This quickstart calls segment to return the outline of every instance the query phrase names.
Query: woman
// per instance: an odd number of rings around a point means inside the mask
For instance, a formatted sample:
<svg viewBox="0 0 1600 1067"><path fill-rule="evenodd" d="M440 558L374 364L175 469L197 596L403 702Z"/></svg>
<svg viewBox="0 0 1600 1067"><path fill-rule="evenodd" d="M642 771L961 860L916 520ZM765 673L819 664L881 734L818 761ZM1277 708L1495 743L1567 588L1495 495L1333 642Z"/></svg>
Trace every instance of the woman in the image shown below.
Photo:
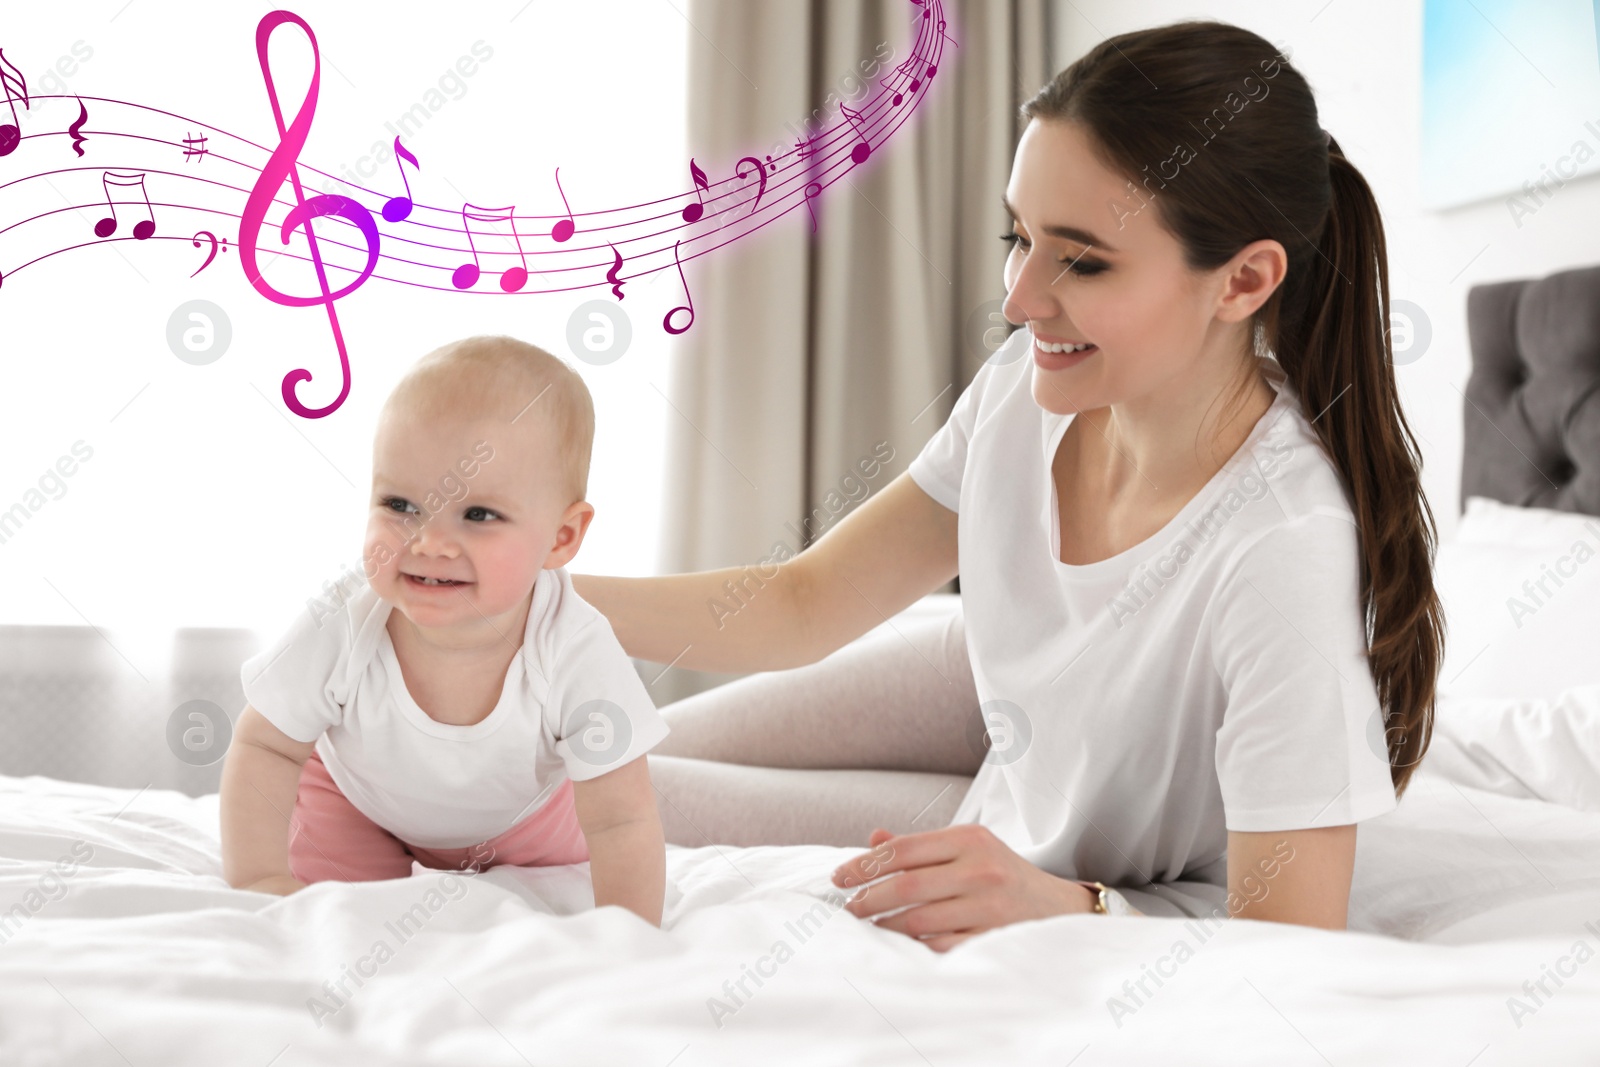
<svg viewBox="0 0 1600 1067"><path fill-rule="evenodd" d="M814 662L960 574L967 646L978 696L1018 743L1005 760L986 760L948 828L893 837L881 829L834 878L845 885L884 876L848 906L941 951L979 932L1025 919L1102 909L1098 883L1144 886L1226 879L1228 914L1333 928L1345 926L1358 822L1391 810L1427 745L1444 628L1430 570L1435 528L1419 483L1420 457L1398 402L1389 348L1386 255L1381 218L1368 184L1322 128L1305 79L1260 36L1223 23L1191 22L1120 35L1098 45L1030 100L1005 199L1012 217L1004 315L1021 329L988 361L909 469L796 557L724 627L703 608L741 568L640 580L577 576L574 587L608 616L630 654L698 669L751 672Z"/></svg>

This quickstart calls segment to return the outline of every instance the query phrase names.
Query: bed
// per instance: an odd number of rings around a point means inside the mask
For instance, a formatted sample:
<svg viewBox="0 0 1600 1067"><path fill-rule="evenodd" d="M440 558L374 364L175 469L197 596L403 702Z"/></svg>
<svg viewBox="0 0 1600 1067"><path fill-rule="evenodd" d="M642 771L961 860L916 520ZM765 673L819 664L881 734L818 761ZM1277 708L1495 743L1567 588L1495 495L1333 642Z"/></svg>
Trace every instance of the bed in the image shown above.
<svg viewBox="0 0 1600 1067"><path fill-rule="evenodd" d="M417 867L412 878L364 884L320 883L285 899L230 889L220 874L217 794L75 782L40 774L0 775L0 1007L0 1064L31 1065L594 1064L1103 1064L1197 1062L1296 1063L1592 1064L1600 1060L1600 668L1591 650L1600 626L1600 559L1572 562L1584 536L1600 544L1600 334L1600 269L1475 289L1468 300L1474 367L1465 397L1467 514L1439 562L1452 636L1433 747L1396 812L1362 824L1348 932L1183 916L1065 916L996 930L943 955L845 914L827 873L857 851L850 799L938 794L908 821L947 819L964 776L959 746L917 767L740 766L735 774L836 802L798 805L792 845L739 844L736 802L718 827L701 818L671 828L664 924L658 931L618 908L593 909L586 868L492 869L467 878ZM878 638L946 617L959 603L933 598L874 632ZM1525 616L1507 610L1505 601L1552 569L1560 576ZM682 751L662 758L664 791L699 758Z"/></svg>

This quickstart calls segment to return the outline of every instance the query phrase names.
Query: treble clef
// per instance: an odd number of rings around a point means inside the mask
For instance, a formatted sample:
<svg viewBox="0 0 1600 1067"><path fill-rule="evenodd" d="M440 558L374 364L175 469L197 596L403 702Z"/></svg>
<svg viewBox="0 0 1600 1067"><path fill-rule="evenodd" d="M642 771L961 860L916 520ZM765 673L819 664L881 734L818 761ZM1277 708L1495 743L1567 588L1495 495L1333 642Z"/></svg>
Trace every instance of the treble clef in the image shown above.
<svg viewBox="0 0 1600 1067"><path fill-rule="evenodd" d="M243 212L238 246L241 266L253 287L264 297L282 306L302 307L320 304L326 306L341 365L343 379L340 394L325 408L307 408L295 396L295 386L314 377L304 368L288 372L281 385L284 404L303 418L321 418L338 409L348 396L351 383L350 364L334 302L358 289L374 272L379 253L379 233L368 208L351 198L335 194L321 194L307 199L294 163L306 142L314 116L320 81L320 58L314 33L302 18L284 9L266 14L257 26L256 45L259 61L281 140L253 185ZM281 241L287 245L294 230L303 225L321 295L308 297L289 296L274 289L261 275L256 264L257 239L275 195L286 177L292 182L297 202L281 225ZM313 70L305 99L287 128L270 70L267 45L274 28L290 22L304 30L312 49ZM321 216L337 216L355 225L363 235L367 251L367 262L354 280L338 290L331 290L311 222Z"/></svg>

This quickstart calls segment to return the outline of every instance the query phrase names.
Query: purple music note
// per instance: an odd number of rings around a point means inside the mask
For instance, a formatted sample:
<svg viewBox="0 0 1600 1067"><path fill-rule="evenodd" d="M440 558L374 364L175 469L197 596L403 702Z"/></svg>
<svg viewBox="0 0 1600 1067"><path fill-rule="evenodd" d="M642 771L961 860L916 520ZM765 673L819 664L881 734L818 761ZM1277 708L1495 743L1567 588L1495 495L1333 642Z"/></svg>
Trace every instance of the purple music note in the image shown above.
<svg viewBox="0 0 1600 1067"><path fill-rule="evenodd" d="M668 333L676 335L683 333L693 325L694 319L694 310L692 300L683 271L679 257L679 246L682 242L674 242L674 256L687 301L687 305L672 308L663 318L663 326ZM673 315L683 311L688 311L688 320L682 327L674 327L672 320Z"/></svg>
<svg viewBox="0 0 1600 1067"><path fill-rule="evenodd" d="M555 181L564 204L567 208L568 218L559 221L554 225L551 235L553 240L559 243L564 243L572 237L575 231L575 224L570 207L559 180L559 168L555 168Z"/></svg>
<svg viewBox="0 0 1600 1067"><path fill-rule="evenodd" d="M709 190L709 184L706 174L691 157L691 175L696 187L695 194L700 198L698 202L687 205L682 211L682 218L687 222L692 223L697 221L703 216L703 197L700 190Z"/></svg>
<svg viewBox="0 0 1600 1067"><path fill-rule="evenodd" d="M397 223L409 218L414 206L409 185L401 160L409 162L412 166L420 171L420 164L417 158L401 144L400 136L395 136L393 147L396 158L396 164L406 190L406 195L390 198L383 207L381 213L386 222Z"/></svg>
<svg viewBox="0 0 1600 1067"><path fill-rule="evenodd" d="M813 233L817 233L817 222L815 213L811 206L811 200L822 192L822 185L817 182L810 182L803 189L806 206L811 218Z"/></svg>
<svg viewBox="0 0 1600 1067"><path fill-rule="evenodd" d="M851 123L861 141L851 150L851 157L855 164L864 163L870 156L871 148L860 126L861 118L860 114L841 103L840 111Z"/></svg>
<svg viewBox="0 0 1600 1067"><path fill-rule="evenodd" d="M11 154L17 147L21 140L20 121L16 109L16 102L20 98L25 110L31 109L26 81L20 70L4 58L3 50L0 50L0 87L3 91L12 116L12 123L0 125L0 157Z"/></svg>
<svg viewBox="0 0 1600 1067"><path fill-rule="evenodd" d="M142 172L122 173L107 170L102 175L102 182L111 214L94 223L94 232L97 237L104 238L112 236L118 228L116 205L111 190L113 186L120 188L137 188L150 217L135 224L132 232L134 239L142 241L152 236L156 228L151 204L145 186L146 175Z"/></svg>
<svg viewBox="0 0 1600 1067"><path fill-rule="evenodd" d="M526 256L521 247L514 220L514 206L499 208L484 208L464 203L461 213L465 230L474 261L458 266L452 274L452 284L459 290L471 289L478 281L482 273L471 225L473 221L484 223L505 222L516 245L521 264L510 268L501 275L499 286L506 293L518 292L526 283L528 276Z"/></svg>

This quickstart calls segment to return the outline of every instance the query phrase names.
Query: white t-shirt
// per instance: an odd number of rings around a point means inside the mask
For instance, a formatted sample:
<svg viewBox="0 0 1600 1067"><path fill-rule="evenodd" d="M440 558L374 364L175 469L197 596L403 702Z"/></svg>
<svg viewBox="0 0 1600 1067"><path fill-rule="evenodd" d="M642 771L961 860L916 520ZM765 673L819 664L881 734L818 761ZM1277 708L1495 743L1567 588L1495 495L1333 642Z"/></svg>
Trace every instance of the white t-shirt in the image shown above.
<svg viewBox="0 0 1600 1067"><path fill-rule="evenodd" d="M1052 460L1072 416L1045 412L1032 398L1031 332L1016 330L955 403L951 416L908 467L921 489L959 515L959 568L969 655L992 746L953 822L983 824L1030 862L1051 873L1118 884L1225 880L1226 831L1279 831L1355 823L1396 807L1376 690L1365 653L1356 528L1338 477L1274 364L1276 399L1231 461L1158 534L1110 558L1087 565L1062 564Z"/></svg>
<svg viewBox="0 0 1600 1067"><path fill-rule="evenodd" d="M511 660L496 707L484 720L468 726L434 721L410 696L386 626L392 608L363 579L336 612L304 610L279 641L244 663L240 674L247 702L292 739L313 742L335 784L359 811L407 843L429 848L463 848L498 836L535 811L565 780L584 781L624 765L653 748L669 731L605 618L575 592L565 568L541 571L536 580L520 653Z"/></svg>

